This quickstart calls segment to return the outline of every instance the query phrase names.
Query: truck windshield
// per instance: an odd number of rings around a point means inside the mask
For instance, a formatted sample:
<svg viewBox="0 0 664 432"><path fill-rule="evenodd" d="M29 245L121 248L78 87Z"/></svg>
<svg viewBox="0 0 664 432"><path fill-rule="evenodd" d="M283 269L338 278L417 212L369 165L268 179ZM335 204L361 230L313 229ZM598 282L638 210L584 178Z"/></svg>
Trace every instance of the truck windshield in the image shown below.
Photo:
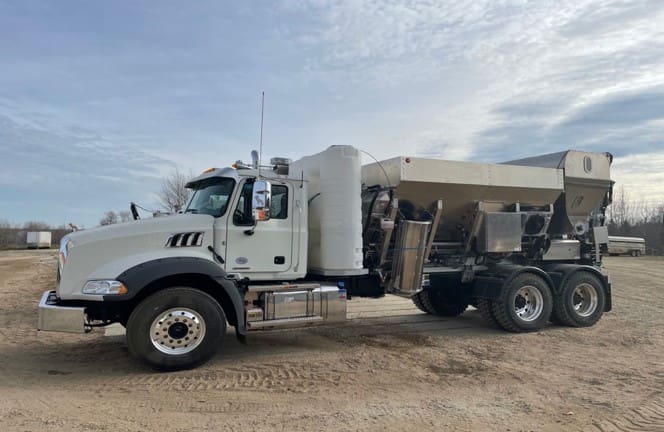
<svg viewBox="0 0 664 432"><path fill-rule="evenodd" d="M184 213L208 214L217 217L224 215L226 211L235 183L234 179L228 178L209 178L198 183L194 186L192 195L186 208Z"/></svg>

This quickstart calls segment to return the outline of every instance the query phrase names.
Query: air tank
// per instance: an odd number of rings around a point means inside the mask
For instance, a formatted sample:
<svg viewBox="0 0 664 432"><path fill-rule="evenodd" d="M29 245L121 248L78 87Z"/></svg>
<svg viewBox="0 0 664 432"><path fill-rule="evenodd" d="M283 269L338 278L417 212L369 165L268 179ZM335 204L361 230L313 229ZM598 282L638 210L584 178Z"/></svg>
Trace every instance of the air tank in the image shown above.
<svg viewBox="0 0 664 432"><path fill-rule="evenodd" d="M352 146L334 145L322 152L297 160L290 165L289 174L292 178L303 178L308 184L309 229L308 264L310 273L332 276L357 275L367 273L363 266L362 240L361 189L361 159L360 152Z"/></svg>

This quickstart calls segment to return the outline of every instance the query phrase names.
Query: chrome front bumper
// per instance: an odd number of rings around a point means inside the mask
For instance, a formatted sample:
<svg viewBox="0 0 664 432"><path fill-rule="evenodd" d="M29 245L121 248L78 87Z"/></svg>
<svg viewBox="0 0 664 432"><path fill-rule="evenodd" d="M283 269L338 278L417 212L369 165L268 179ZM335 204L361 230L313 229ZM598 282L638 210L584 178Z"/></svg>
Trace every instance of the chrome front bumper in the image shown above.
<svg viewBox="0 0 664 432"><path fill-rule="evenodd" d="M81 307L59 306L55 291L46 291L43 294L39 303L38 312L38 330L67 332L78 333L86 333L85 320L85 308Z"/></svg>

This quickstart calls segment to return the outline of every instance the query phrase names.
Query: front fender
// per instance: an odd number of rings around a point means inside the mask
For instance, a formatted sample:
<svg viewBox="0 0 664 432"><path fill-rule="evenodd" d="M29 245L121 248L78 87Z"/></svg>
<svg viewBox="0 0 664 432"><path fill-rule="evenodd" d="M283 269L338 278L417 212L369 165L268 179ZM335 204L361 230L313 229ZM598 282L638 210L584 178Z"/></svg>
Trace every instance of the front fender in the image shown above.
<svg viewBox="0 0 664 432"><path fill-rule="evenodd" d="M124 284L128 291L126 295L108 295L103 297L103 301L127 301L145 294L144 290L151 290L154 283L163 279L180 277L200 280L201 277L209 279L209 283L203 288L219 301L227 315L230 323L235 326L239 337L246 333L243 295L235 282L227 278L226 272L218 265L210 260L194 257L170 257L148 261L127 269L115 278Z"/></svg>

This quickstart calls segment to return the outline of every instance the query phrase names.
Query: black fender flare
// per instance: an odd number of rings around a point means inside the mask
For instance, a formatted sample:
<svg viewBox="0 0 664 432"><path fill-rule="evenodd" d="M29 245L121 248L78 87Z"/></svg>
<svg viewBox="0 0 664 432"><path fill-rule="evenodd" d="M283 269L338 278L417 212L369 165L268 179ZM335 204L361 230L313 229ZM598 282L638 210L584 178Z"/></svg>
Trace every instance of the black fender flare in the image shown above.
<svg viewBox="0 0 664 432"><path fill-rule="evenodd" d="M604 274L597 268L593 266L587 265L571 264L559 263L557 264L551 264L544 266L544 270L549 274L554 282L554 294L559 293L564 284L575 274L582 271L588 272L598 277L602 284L606 297L605 307L604 311L608 313L612 308L611 285L608 276Z"/></svg>
<svg viewBox="0 0 664 432"><path fill-rule="evenodd" d="M504 287L521 274L528 273L534 274L543 278L552 291L555 289L555 285L549 274L545 271L537 267L514 264L497 264L487 271L479 273L475 278L473 286L473 297L486 298L491 300L495 300L501 297L504 291Z"/></svg>
<svg viewBox="0 0 664 432"><path fill-rule="evenodd" d="M237 336L242 340L246 332L246 326L244 310L244 294L239 286L232 280L227 278L227 273L218 265L210 260L196 257L167 257L144 262L126 270L115 278L124 284L128 291L126 295L108 295L103 297L104 301L125 301L133 299L152 283L161 279L181 275L196 275L208 278L210 283L206 287L211 295L216 298L221 294L219 290L223 291L232 305L235 319L230 323L235 325Z"/></svg>

